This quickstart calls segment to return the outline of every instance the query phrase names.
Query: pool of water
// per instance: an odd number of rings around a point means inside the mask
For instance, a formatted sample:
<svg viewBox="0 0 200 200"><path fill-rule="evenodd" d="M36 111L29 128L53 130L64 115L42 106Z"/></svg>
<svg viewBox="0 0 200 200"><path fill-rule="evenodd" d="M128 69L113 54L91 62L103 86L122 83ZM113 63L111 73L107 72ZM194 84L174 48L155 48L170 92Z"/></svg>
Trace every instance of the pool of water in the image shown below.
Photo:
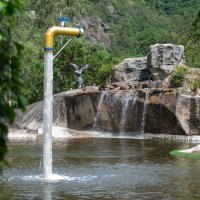
<svg viewBox="0 0 200 200"><path fill-rule="evenodd" d="M72 200L77 199L118 199L151 200L163 199L167 200L176 199L184 200L193 199L200 199L200 161L173 157L168 154L172 149L183 149L188 148L192 145L182 142L169 142L162 140L145 140L126 138L78 138L74 139L53 142L53 170L54 176L51 181L45 182L42 178L42 144L40 140L34 141L16 141L10 143L10 150L7 157L11 166L3 171L3 175L0 179L0 192L3 193L5 200L19 199L30 199L34 200L39 199L47 200L64 199L68 199Z"/></svg>

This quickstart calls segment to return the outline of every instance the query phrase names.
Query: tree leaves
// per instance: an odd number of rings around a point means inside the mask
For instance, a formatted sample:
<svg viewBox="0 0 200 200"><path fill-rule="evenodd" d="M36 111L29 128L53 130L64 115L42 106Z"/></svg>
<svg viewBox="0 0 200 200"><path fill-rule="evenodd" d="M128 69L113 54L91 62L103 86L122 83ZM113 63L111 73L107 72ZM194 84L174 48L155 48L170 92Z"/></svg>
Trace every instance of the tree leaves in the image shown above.
<svg viewBox="0 0 200 200"><path fill-rule="evenodd" d="M8 130L7 126L9 123L13 123L15 118L15 114L14 109L19 108L24 109L24 102L23 98L21 94L22 78L20 68L20 58L23 46L12 38L12 29L16 20L15 16L21 8L23 1L21 0L9 0L11 1L4 0L0 0L0 31L1 29L0 36L0 56L1 60L0 65L0 167L6 163L4 157L7 152L7 136Z"/></svg>

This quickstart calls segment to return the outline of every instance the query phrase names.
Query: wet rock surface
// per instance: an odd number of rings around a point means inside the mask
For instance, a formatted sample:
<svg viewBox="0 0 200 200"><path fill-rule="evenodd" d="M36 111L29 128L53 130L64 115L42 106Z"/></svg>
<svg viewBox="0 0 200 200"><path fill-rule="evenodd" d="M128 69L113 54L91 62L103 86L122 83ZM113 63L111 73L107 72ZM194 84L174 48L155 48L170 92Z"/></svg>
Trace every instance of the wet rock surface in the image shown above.
<svg viewBox="0 0 200 200"><path fill-rule="evenodd" d="M64 92L54 96L54 110L53 125L65 127L78 130L91 129L102 131L118 132L118 134L126 132L136 132L140 133L143 131L147 133L181 135L200 135L200 96L195 96L192 94L182 94L179 90L171 89L164 90L162 89L140 89L138 90L101 91L83 91L79 90ZM16 125L20 128L37 131L42 125L43 102L38 102L27 107L27 111L23 114L21 112L17 112L17 116ZM144 106L146 107L144 116Z"/></svg>

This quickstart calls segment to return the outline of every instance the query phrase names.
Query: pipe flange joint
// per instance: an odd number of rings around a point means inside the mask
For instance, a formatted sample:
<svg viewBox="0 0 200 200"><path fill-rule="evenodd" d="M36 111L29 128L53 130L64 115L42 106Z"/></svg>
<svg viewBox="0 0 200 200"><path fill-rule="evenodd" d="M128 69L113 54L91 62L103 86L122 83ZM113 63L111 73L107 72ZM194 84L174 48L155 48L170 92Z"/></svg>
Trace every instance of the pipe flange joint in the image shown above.
<svg viewBox="0 0 200 200"><path fill-rule="evenodd" d="M75 36L78 38L80 38L82 32L81 31L81 26L79 24L76 28L80 29L79 30L79 35Z"/></svg>
<svg viewBox="0 0 200 200"><path fill-rule="evenodd" d="M53 51L55 49L51 47L46 47L45 46L44 51Z"/></svg>

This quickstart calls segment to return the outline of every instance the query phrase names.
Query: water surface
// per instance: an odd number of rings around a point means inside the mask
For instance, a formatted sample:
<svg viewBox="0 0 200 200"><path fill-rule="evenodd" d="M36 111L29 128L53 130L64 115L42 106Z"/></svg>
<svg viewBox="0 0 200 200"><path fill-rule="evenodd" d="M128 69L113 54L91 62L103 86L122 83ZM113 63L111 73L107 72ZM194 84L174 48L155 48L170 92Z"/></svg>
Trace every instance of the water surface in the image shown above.
<svg viewBox="0 0 200 200"><path fill-rule="evenodd" d="M184 200L193 199L200 199L200 161L173 157L168 154L171 150L176 149L190 148L191 144L180 142L169 142L162 140L143 140L127 138L78 138L76 139L58 141L54 141L53 148L53 172L55 176L51 181L45 182L42 178L42 145L41 141L11 142L8 158L11 164L10 168L4 170L3 175L0 179L0 192L4 193L4 199L9 200L16 199L42 199L46 200L63 199L68 199L72 200L77 199L118 199L151 200L163 199L167 200L176 199Z"/></svg>

